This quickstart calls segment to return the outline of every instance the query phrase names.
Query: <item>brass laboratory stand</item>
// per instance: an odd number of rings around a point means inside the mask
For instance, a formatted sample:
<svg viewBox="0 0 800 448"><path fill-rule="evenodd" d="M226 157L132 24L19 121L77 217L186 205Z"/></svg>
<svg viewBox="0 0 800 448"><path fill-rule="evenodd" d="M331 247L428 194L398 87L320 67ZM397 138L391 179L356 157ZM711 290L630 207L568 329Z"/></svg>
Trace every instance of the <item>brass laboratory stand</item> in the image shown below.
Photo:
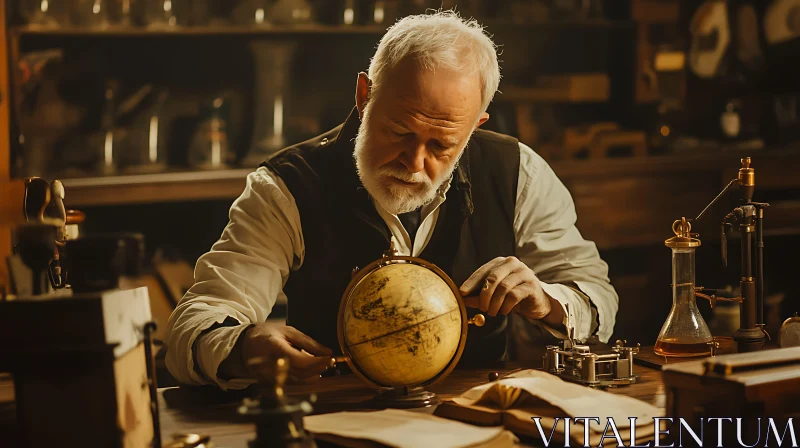
<svg viewBox="0 0 800 448"><path fill-rule="evenodd" d="M752 198L755 187L755 174L750 165L752 160L748 157L741 160L742 166L739 170L738 177L730 182L723 190L694 220L699 220L708 209L721 198L726 191L735 184L739 186L741 205L730 212L722 221L722 254L723 262L727 267L727 245L726 232L737 225L741 236L741 279L740 284L741 296L733 299L726 299L740 302L740 328L734 333L734 339L737 343L738 352L750 352L759 350L763 347L766 336L763 320L763 218L764 210L770 204L753 202ZM697 296L709 299L712 305L719 299L714 295L709 296L698 292L704 289L698 286ZM752 251L755 243L755 257Z"/></svg>

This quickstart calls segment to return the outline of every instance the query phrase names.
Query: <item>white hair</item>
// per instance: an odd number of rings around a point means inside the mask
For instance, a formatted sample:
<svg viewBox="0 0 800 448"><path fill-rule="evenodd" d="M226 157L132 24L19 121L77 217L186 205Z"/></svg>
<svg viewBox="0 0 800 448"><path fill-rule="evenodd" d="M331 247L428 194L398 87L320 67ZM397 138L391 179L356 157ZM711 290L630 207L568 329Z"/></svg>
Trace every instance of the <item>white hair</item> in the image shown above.
<svg viewBox="0 0 800 448"><path fill-rule="evenodd" d="M377 93L386 74L406 57L411 55L425 69L434 70L439 67L466 74L479 73L482 89L482 108L480 112L485 112L499 86L500 74L496 46L478 22L472 19L463 19L454 11L438 11L431 14L407 16L390 27L379 43L377 50L370 63L368 75L372 83L373 94Z"/></svg>

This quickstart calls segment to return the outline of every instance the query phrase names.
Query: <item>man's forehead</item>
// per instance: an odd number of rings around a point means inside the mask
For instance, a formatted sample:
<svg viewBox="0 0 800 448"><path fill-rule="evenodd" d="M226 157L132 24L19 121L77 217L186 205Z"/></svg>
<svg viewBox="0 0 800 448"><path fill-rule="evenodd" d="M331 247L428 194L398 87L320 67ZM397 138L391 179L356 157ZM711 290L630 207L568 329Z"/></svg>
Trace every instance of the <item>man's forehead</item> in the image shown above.
<svg viewBox="0 0 800 448"><path fill-rule="evenodd" d="M461 73L445 69L429 69L421 67L412 61L408 60L399 64L390 73L386 80L382 83L380 95L384 97L390 103L392 108L402 105L414 112L420 112L432 119L459 122L468 116L471 121L477 114L481 104L482 94L479 76L475 73Z"/></svg>
<svg viewBox="0 0 800 448"><path fill-rule="evenodd" d="M406 127L416 124L432 126L446 130L459 130L463 124L468 123L470 118L469 114L460 113L459 111L441 111L420 107L414 104L413 99L410 99L395 107L392 107L386 117L392 123Z"/></svg>

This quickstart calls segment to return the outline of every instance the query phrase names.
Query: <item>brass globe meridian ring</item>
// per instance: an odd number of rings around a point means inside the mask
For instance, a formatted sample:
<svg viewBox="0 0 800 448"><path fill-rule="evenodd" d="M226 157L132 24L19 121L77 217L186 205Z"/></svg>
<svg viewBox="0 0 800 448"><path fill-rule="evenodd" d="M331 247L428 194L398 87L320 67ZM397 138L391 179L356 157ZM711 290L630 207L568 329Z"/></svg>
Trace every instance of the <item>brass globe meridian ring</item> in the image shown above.
<svg viewBox="0 0 800 448"><path fill-rule="evenodd" d="M423 267L433 272L446 283L454 295L458 303L461 320L461 333L456 351L452 358L445 368L434 377L420 384L408 384L407 387L420 386L428 386L438 383L449 375L458 363L464 350L469 323L463 298L455 284L445 272L435 265L419 258L406 256L386 256L373 262L357 272L351 280L342 297L337 320L337 332L340 348L350 369L361 379L366 383L377 388L388 388L393 386L378 383L365 375L354 360L346 343L344 331L344 321L345 313L353 291L366 277L381 268L389 265L407 263Z"/></svg>

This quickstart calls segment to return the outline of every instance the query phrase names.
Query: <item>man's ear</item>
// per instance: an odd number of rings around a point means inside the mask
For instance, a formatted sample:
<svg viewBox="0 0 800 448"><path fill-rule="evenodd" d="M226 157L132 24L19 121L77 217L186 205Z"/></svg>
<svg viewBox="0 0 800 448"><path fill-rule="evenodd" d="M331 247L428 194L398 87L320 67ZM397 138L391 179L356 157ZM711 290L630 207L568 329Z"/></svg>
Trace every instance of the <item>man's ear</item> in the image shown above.
<svg viewBox="0 0 800 448"><path fill-rule="evenodd" d="M369 99L371 91L371 81L365 72L359 72L357 79L356 93L355 96L356 106L360 118L363 119L364 110Z"/></svg>
<svg viewBox="0 0 800 448"><path fill-rule="evenodd" d="M487 112L483 112L480 116L478 121L475 126L475 130L476 129L486 122L489 118L489 114Z"/></svg>

